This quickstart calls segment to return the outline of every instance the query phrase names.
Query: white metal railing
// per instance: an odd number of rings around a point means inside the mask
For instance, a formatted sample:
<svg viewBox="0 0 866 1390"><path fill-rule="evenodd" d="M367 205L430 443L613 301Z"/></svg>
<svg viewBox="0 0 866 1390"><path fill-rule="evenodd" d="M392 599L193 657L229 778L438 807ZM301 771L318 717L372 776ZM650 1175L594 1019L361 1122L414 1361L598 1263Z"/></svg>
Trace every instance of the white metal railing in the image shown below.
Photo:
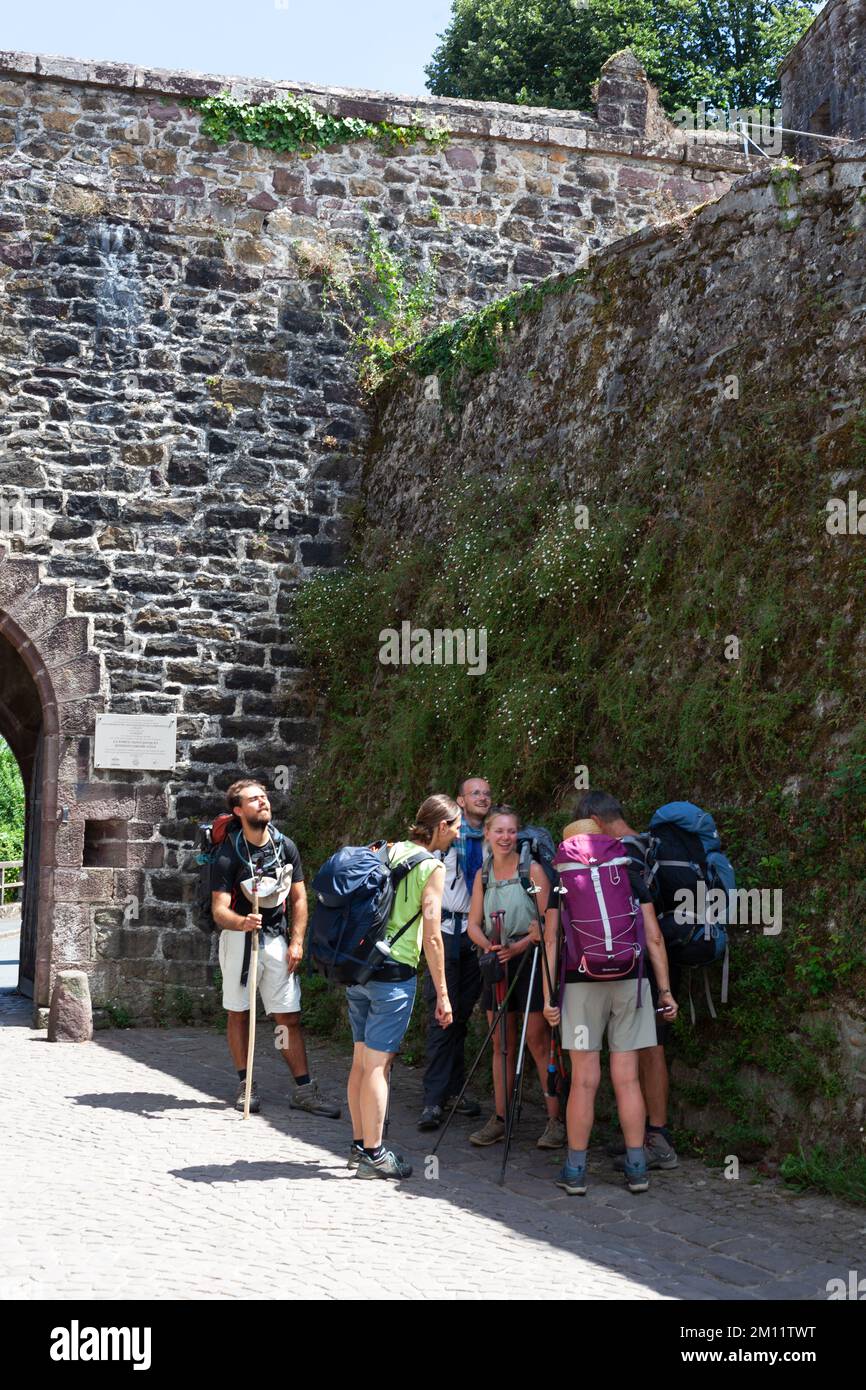
<svg viewBox="0 0 866 1390"><path fill-rule="evenodd" d="M0 907L7 901L6 895L7 891L11 894L23 888L23 879L20 875L20 871L23 870L23 860L16 861L0 861ZM15 882L8 882L7 877L7 870L18 870L18 876ZM16 901L11 895L9 901Z"/></svg>

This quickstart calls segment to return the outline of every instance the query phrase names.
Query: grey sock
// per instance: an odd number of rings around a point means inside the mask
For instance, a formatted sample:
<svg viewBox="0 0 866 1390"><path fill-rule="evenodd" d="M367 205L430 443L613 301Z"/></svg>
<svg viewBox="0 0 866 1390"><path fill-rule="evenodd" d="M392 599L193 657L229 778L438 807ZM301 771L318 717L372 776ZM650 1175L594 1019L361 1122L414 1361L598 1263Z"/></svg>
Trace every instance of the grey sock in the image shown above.
<svg viewBox="0 0 866 1390"><path fill-rule="evenodd" d="M643 1146L634 1148L628 1147L626 1148L627 1161L630 1166L645 1166L646 1158Z"/></svg>
<svg viewBox="0 0 866 1390"><path fill-rule="evenodd" d="M569 1148L567 1161L569 1166L573 1168L580 1168L585 1167L587 1150L577 1150Z"/></svg>

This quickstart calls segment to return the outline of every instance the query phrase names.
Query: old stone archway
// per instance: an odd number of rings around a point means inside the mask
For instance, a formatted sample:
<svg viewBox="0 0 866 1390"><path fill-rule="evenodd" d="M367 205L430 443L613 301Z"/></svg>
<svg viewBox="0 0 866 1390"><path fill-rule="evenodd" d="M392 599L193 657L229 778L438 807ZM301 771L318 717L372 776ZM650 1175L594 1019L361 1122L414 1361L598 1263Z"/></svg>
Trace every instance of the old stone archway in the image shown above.
<svg viewBox="0 0 866 1390"><path fill-rule="evenodd" d="M56 869L76 857L68 809L58 813L58 777L62 742L70 737L81 712L74 709L89 683L98 692L99 675L97 658L88 655L87 618L68 615L69 592L65 585L42 583L37 560L14 556L0 559L0 727L18 761L26 792L25 862L19 989L33 998L35 1009L49 1002L52 971L65 965L85 963L90 954L89 942L71 929L75 913L57 902Z"/></svg>

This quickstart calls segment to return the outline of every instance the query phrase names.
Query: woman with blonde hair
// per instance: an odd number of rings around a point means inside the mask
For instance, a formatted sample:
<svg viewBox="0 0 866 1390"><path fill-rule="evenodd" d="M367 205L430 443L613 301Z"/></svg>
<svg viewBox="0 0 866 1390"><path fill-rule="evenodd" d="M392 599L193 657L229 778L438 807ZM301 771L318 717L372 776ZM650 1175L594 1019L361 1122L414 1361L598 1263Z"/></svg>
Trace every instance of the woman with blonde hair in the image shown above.
<svg viewBox="0 0 866 1390"><path fill-rule="evenodd" d="M495 954L506 973L502 988L506 991L519 978L508 999L504 1040L507 1067L503 1068L503 1038L499 1027L493 1031L493 1074L495 1110L482 1129L470 1136L470 1142L478 1146L492 1145L505 1137L507 1109L513 1090L519 1036L518 1019L528 1013L526 1041L537 1070L548 1114L547 1126L538 1141L538 1148L559 1148L565 1143L565 1129L560 1119L558 1098L547 1095L547 1068L550 1046L550 1031L543 1015L544 1003L540 961L535 972L530 997L531 962L523 963L525 953L533 948L539 916L543 919L549 896L549 883L543 869L533 861L529 873L537 894L528 893L518 874L519 858L517 839L520 823L517 813L509 806L492 807L484 822L486 848L490 854L485 883L482 871L475 876L467 932L482 954L482 974L485 958ZM493 984L484 983L480 1000L487 1013L489 1027L493 1024L495 1002ZM499 943L494 943L495 928L494 914L500 914L501 931Z"/></svg>

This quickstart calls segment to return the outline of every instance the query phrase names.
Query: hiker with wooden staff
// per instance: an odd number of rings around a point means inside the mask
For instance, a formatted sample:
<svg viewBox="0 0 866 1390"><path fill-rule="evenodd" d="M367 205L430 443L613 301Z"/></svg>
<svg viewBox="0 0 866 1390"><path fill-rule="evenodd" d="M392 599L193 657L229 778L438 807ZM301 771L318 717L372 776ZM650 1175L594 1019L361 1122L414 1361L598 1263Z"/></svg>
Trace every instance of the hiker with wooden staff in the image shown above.
<svg viewBox="0 0 866 1390"><path fill-rule="evenodd" d="M300 966L303 959L308 913L303 868L296 844L273 824L268 789L259 781L248 778L235 781L226 792L227 812L217 817L210 828L211 849L205 863L213 923L220 929L219 956L229 1049L240 1082L234 1106L246 1116L260 1112L261 1105L252 1075L257 990L264 1009L275 1021L275 1045L295 1081L289 1107L315 1115L340 1118L340 1105L323 1095L310 1075L301 1020Z"/></svg>

